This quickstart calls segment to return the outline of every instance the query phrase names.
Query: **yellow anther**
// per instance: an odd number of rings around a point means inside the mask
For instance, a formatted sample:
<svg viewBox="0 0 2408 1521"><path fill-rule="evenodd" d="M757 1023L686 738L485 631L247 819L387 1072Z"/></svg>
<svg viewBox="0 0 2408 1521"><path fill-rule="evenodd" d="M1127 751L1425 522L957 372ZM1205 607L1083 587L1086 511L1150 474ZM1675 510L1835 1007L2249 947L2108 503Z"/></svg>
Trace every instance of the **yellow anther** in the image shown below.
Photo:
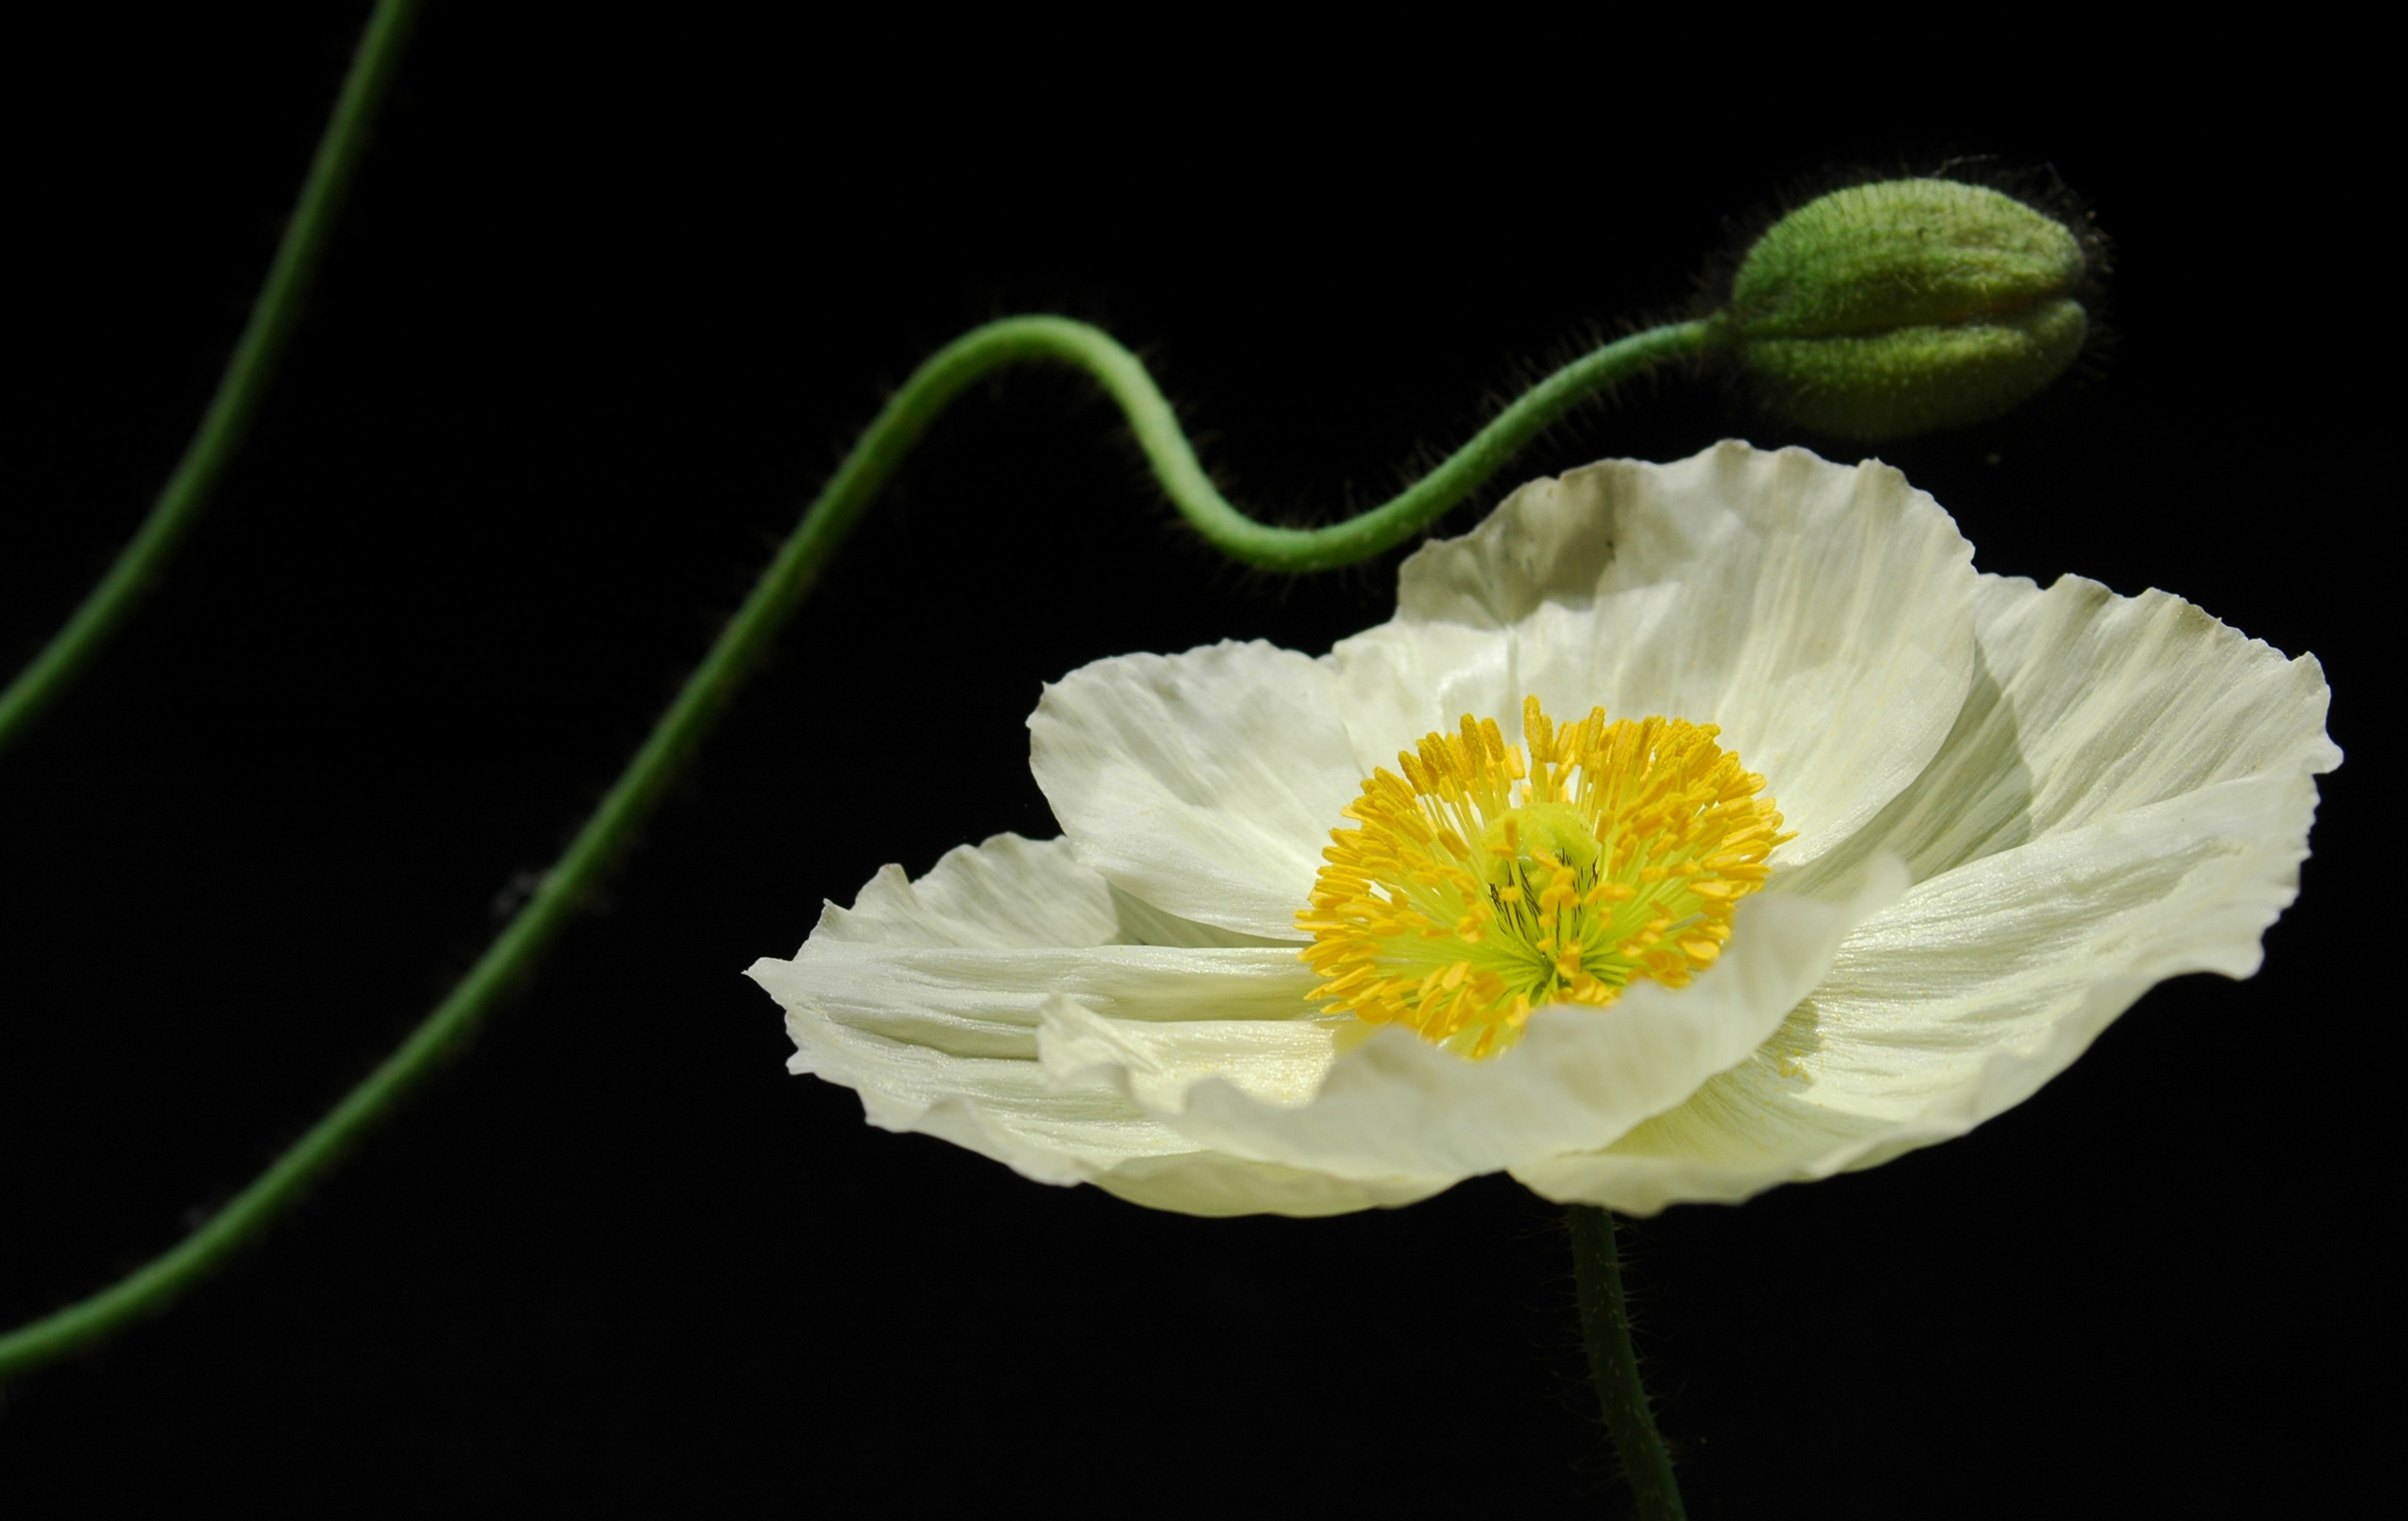
<svg viewBox="0 0 2408 1521"><path fill-rule="evenodd" d="M1496 720L1464 715L1453 733L1431 733L1398 757L1402 774L1377 770L1341 815L1356 826L1336 830L1298 928L1316 942L1299 953L1320 978L1314 998L1370 1022L1398 1022L1468 1057L1491 1055L1513 1043L1532 1009L1557 1001L1604 1006L1636 978L1679 987L1720 957L1735 903L1767 879L1768 853L1787 838L1761 779L1716 744L1714 728L1662 718L1610 721L1600 707L1574 723L1557 724L1531 697L1522 704L1524 747L1507 744Z"/></svg>

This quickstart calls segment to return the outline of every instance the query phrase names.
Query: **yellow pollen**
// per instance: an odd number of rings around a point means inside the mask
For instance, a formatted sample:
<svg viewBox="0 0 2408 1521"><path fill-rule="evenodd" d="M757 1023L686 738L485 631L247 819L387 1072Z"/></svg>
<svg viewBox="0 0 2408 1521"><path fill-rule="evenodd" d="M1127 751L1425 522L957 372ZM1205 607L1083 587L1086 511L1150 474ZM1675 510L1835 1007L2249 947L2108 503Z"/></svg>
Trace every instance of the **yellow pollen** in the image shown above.
<svg viewBox="0 0 2408 1521"><path fill-rule="evenodd" d="M1299 954L1322 979L1310 997L1372 1024L1398 1023L1468 1058L1489 1057L1514 1043L1533 1008L1558 1001L1602 1007L1638 978L1680 987L1720 957L1736 903L1765 882L1768 853L1789 838L1762 778L1715 743L1716 726L1660 717L1608 721L1601 707L1577 723L1557 726L1531 696L1524 702L1525 751L1505 742L1497 721L1464 716L1455 734L1431 733L1399 758L1402 778L1381 767L1342 814L1356 826L1334 829L1308 906L1296 922L1315 941Z"/></svg>

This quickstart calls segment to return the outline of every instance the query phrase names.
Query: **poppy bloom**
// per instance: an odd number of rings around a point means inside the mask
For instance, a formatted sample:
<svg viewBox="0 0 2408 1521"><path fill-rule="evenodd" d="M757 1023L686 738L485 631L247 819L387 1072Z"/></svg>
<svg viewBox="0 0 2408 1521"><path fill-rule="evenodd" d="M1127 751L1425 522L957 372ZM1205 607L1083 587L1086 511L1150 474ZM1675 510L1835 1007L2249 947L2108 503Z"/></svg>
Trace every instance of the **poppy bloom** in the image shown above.
<svg viewBox="0 0 2408 1521"><path fill-rule="evenodd" d="M916 882L890 865L845 909L830 905L798 956L749 969L785 1009L798 1070L856 1088L873 1124L941 1136L1047 1183L1090 1182L1139 1203L1199 1214L1320 1214L1413 1201L1472 1174L1506 1170L1544 1196L1639 1214L1869 1166L1967 1130L2034 1092L2156 981L2189 971L2253 974L2264 931L2294 897L2321 774L2341 759L2323 730L2328 693L2314 658L2288 659L2172 595L1982 575L1950 516L1893 469L1726 443L1674 465L1611 460L1523 486L1464 538L1429 543L1402 564L1397 616L1316 657L1251 642L1097 661L1047 689L1031 720L1034 768L1064 835L957 848Z"/></svg>

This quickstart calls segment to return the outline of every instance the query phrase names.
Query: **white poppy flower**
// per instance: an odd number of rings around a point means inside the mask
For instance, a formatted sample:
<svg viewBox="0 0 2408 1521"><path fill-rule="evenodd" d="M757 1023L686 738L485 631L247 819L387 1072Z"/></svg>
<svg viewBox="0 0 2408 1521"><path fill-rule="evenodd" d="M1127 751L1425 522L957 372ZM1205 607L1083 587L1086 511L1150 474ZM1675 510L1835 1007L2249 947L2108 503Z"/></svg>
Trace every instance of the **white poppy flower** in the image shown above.
<svg viewBox="0 0 2408 1521"><path fill-rule="evenodd" d="M891 866L822 920L797 957L749 969L786 1010L795 1069L856 1088L873 1124L943 1137L1047 1183L1089 1182L1142 1204L1200 1214L1321 1214L1416 1200L1472 1174L1506 1170L1544 1196L1642 1214L1865 1167L1965 1131L2031 1094L2154 982L2187 971L2253 974L2263 931L2293 898L2321 773L2335 767L2322 676L2162 591L2127 598L2072 576L2051 587L1977 573L1952 520L1893 469L1726 443L1675 465L1610 461L1523 486L1467 537L1427 544L1402 564L1397 616L1316 658L1253 642L1098 661L1047 689L1032 720L1034 771L1065 832L955 849L917 882Z"/></svg>

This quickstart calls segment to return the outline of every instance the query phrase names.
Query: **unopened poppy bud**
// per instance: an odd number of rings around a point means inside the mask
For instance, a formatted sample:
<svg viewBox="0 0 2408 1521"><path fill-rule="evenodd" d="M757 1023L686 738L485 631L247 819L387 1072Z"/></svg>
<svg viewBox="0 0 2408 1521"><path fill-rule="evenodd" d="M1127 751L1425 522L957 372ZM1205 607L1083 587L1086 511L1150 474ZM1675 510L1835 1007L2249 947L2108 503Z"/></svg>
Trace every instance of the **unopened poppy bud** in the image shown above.
<svg viewBox="0 0 2408 1521"><path fill-rule="evenodd" d="M2086 275L2085 251L2065 225L1999 192L1949 180L1914 179L1867 184L1823 196L1779 221L1752 247L1738 272L1729 307L1717 318L1772 406L1801 426L1854 439L1888 439L1988 418L2038 392L2069 366L2086 338L2087 315L2073 294Z"/></svg>

